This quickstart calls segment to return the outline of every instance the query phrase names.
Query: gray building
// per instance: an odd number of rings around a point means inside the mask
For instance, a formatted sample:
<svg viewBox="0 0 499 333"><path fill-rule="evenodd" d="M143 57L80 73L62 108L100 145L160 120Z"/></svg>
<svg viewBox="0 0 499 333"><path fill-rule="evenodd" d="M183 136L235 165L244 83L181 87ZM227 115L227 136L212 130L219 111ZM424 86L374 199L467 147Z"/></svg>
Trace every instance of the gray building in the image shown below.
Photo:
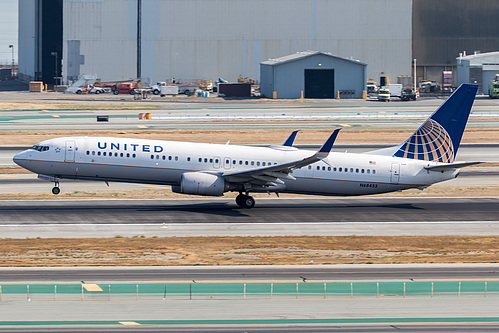
<svg viewBox="0 0 499 333"><path fill-rule="evenodd" d="M477 53L470 55L461 54L457 59L457 84L459 85L463 83L475 83L479 85L479 92L487 93L490 82L499 72L499 52L490 52L488 53Z"/></svg>
<svg viewBox="0 0 499 333"><path fill-rule="evenodd" d="M24 0L19 3L19 34L20 44L19 71L27 78L42 79L47 83L62 72L64 83L73 80L80 74L95 74L105 81L139 78L151 83L173 78L185 81L222 78L234 82L239 77L250 77L260 82L260 63L268 59L305 50L320 50L345 58L353 58L369 64L367 77L377 79L383 72L395 83L398 76L411 75L411 16L412 0L240 0L234 1L220 0ZM58 33L49 33L55 28Z"/></svg>
<svg viewBox="0 0 499 333"><path fill-rule="evenodd" d="M278 98L300 98L302 93L305 98L354 98L362 98L366 89L367 71L367 65L359 61L341 58L330 54L316 51L305 51L282 57L268 60L261 63L261 94L265 97L272 97L275 91Z"/></svg>

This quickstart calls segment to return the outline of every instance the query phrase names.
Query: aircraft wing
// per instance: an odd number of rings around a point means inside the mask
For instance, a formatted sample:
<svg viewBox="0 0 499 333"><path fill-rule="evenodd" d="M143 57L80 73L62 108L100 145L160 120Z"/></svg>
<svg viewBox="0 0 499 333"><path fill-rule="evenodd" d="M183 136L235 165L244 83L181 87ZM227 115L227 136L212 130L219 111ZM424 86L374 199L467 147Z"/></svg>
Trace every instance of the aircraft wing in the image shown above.
<svg viewBox="0 0 499 333"><path fill-rule="evenodd" d="M281 179L295 180L295 178L289 174L294 170L321 160L327 157L329 154L340 129L336 129L330 136L320 149L313 155L300 160L264 167L241 171L223 173L224 178L231 182L240 183L254 183L260 185L273 185L285 183Z"/></svg>
<svg viewBox="0 0 499 333"><path fill-rule="evenodd" d="M446 164L434 165L425 167L425 169L432 171L443 171L449 169L456 169L478 164L485 163L486 162L462 162L460 163L454 163Z"/></svg>

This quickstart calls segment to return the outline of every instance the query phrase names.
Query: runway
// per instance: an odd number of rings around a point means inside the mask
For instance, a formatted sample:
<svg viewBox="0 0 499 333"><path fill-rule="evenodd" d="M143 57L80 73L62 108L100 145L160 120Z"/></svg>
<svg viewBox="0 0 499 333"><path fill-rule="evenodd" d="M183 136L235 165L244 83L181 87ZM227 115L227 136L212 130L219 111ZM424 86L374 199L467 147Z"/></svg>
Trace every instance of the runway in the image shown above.
<svg viewBox="0 0 499 333"><path fill-rule="evenodd" d="M254 209L241 209L230 199L123 200L0 201L0 231L3 237L15 238L38 237L104 237L144 235L149 237L216 236L233 236L332 235L480 235L499 234L499 198L407 198L381 197L371 198L360 197L356 198L320 198L258 199Z"/></svg>
<svg viewBox="0 0 499 333"><path fill-rule="evenodd" d="M499 280L499 264L404 264L392 265L388 264L368 265L357 264L341 265L313 265L281 266L277 265L267 266L225 266L143 267L53 267L22 267L12 268L0 267L0 283L78 283L82 280L88 283L100 283L183 282L238 282L302 282L301 276L306 277L308 282L345 281L410 281L410 279L417 281L458 280Z"/></svg>

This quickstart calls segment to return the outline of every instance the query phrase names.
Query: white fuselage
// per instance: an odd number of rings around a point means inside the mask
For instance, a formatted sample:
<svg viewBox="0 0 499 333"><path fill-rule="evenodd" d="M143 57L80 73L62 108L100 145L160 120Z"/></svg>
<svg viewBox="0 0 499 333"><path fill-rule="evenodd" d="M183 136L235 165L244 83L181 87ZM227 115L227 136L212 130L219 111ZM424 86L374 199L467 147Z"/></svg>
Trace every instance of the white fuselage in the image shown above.
<svg viewBox="0 0 499 333"><path fill-rule="evenodd" d="M179 186L183 174L187 172L202 172L221 175L225 173L247 170L299 160L314 155L315 151L301 150L284 146L259 147L166 141L101 137L68 137L43 141L36 146L47 148L25 150L13 157L17 164L35 173L61 178L156 184ZM323 160L293 171L291 175L295 180L286 179L277 192L330 195L361 195L390 192L410 188L425 187L434 183L455 178L460 170L452 169L437 172L425 170L425 166L438 164L433 162L370 154L356 154L331 152L328 157Z"/></svg>

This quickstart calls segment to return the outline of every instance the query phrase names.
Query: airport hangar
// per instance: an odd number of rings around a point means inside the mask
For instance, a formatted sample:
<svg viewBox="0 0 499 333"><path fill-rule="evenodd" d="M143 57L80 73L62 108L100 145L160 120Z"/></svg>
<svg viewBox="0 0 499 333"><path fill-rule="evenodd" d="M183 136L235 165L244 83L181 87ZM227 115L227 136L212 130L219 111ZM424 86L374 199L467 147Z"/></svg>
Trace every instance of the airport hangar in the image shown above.
<svg viewBox="0 0 499 333"><path fill-rule="evenodd" d="M372 78L379 82L382 75L394 84L399 76L412 76L412 61L417 58L417 81L430 80L442 81L442 71L453 71L453 85L457 86L456 57L465 50L469 54L496 51L499 44L499 2L495 0L470 1L466 0L271 0L146 0L24 0L19 2L19 76L23 81L40 80L49 84L56 83L54 77L62 77L58 82L66 84L81 74L96 74L104 80L140 78L149 83L174 78L186 80L224 78L233 82L239 77L251 77L260 82L260 63L306 50L317 50L343 58L354 59L367 64L367 78Z"/></svg>

